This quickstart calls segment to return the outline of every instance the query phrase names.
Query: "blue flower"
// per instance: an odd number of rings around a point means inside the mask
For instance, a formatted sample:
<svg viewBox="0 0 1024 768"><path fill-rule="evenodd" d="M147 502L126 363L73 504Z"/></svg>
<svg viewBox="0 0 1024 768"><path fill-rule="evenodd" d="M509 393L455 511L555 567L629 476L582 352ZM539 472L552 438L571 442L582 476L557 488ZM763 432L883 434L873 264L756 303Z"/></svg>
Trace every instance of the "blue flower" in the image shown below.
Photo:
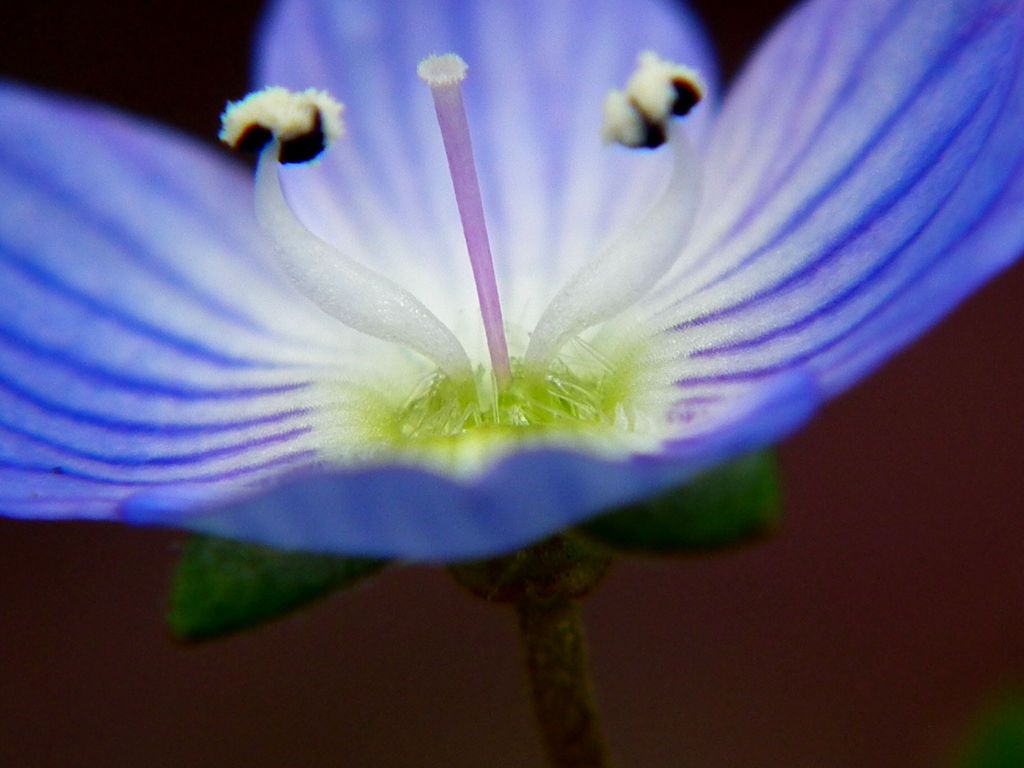
<svg viewBox="0 0 1024 768"><path fill-rule="evenodd" d="M300 549L433 560L478 556L524 545L620 503L649 495L729 457L776 442L930 326L1024 248L1024 4L1018 0L811 0L795 9L767 39L726 96L719 96L712 55L694 18L658 0L486 1L280 0L262 28L256 76L260 84L327 89L346 103L347 134L318 164L281 171L288 202L311 232L408 290L457 338L474 366L469 396L419 353L341 325L293 287L253 214L251 178L229 159L179 135L118 114L4 84L0 93L0 513L16 517L113 519L173 526ZM471 65L465 92L514 370L558 290L581 275L609 283L592 259L624 232L636 237L678 211L644 217L672 172L671 151L631 151L601 144L602 103L648 49L700 71L709 94L684 127L700 161L700 201L666 271L642 297L570 337L540 368L565 396L511 389L553 411L552 426L517 400L479 430L478 394L486 405L489 362L445 157L428 91L415 73L425 55L455 50ZM522 428L502 419L526 409Z"/></svg>

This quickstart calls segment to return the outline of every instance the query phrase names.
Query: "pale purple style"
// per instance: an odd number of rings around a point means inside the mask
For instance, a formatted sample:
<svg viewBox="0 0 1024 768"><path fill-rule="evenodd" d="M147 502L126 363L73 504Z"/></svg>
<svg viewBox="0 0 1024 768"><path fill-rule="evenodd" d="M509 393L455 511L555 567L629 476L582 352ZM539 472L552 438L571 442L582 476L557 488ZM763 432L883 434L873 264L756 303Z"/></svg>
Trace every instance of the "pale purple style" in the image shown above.
<svg viewBox="0 0 1024 768"><path fill-rule="evenodd" d="M511 372L503 319L482 201L472 149L472 142L460 81L439 83L428 81L444 145L472 269L493 371L498 382L505 383L510 379Z"/></svg>
<svg viewBox="0 0 1024 768"><path fill-rule="evenodd" d="M257 62L257 84L327 88L347 104L348 134L319 166L285 173L287 196L307 227L411 289L450 327L462 327L478 308L429 91L415 75L417 61L431 52L457 51L472 66L465 92L506 322L529 329L554 293L618 226L638 218L650 201L665 159L600 146L602 97L626 81L639 51L649 49L702 71L711 93L688 129L704 161L705 190L691 235L672 270L641 304L641 313L668 328L658 349L674 370L677 398L669 415L675 436L651 454L614 462L567 450L514 452L470 482L407 466L342 467L323 459L322 413L331 406L314 381L374 362L374 348L302 300L271 265L252 211L252 178L229 158L165 129L9 84L0 88L0 511L14 517L114 519L174 526L295 548L431 560L476 556L521 546L627 500L643 497L741 452L774 443L929 327L979 285L1015 259L1024 245L1024 2L1014 0L811 0L794 10L767 39L725 98L716 95L714 60L693 17L658 0L522 0L513 4L480 0L281 0L267 15Z"/></svg>

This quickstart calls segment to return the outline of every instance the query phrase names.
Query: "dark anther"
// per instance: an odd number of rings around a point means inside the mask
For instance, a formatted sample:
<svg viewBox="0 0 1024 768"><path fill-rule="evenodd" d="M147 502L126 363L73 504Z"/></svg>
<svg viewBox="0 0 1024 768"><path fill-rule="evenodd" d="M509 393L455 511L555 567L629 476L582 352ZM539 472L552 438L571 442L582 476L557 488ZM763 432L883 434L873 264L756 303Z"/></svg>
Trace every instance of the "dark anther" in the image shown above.
<svg viewBox="0 0 1024 768"><path fill-rule="evenodd" d="M637 147L652 149L658 148L667 142L667 136L664 124L651 122L644 120L644 135Z"/></svg>
<svg viewBox="0 0 1024 768"><path fill-rule="evenodd" d="M675 116L685 116L702 100L702 94L692 82L683 78L680 78L673 81L673 85L675 93L675 99L672 106L672 111Z"/></svg>
<svg viewBox="0 0 1024 768"><path fill-rule="evenodd" d="M251 124L243 133L235 144L233 148L237 150L255 154L259 152L272 140L273 136L270 130L258 124Z"/></svg>
<svg viewBox="0 0 1024 768"><path fill-rule="evenodd" d="M310 132L281 143L278 159L283 164L291 164L307 162L315 158L323 152L326 146L319 109L316 113L314 124Z"/></svg>

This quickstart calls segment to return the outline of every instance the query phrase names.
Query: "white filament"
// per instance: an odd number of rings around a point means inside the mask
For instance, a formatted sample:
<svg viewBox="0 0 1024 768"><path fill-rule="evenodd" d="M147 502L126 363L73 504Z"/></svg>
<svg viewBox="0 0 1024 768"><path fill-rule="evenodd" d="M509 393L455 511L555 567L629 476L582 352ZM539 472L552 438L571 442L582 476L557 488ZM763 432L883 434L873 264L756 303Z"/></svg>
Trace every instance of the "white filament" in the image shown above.
<svg viewBox="0 0 1024 768"><path fill-rule="evenodd" d="M296 287L324 311L351 328L375 337L400 344L427 357L452 378L464 379L472 377L470 362L464 349L450 329L408 291L343 254L311 233L294 215L284 197L280 183L278 158L279 144L275 139L261 151L256 175L255 204L258 221L275 243L279 262Z"/></svg>
<svg viewBox="0 0 1024 768"><path fill-rule="evenodd" d="M530 340L525 357L527 364L538 367L547 365L566 342L586 329L621 313L636 303L665 275L683 249L700 199L702 185L700 161L681 124L675 123L668 128L668 143L674 155L672 174L662 195L638 223L620 236L580 271L559 291L545 310Z"/></svg>

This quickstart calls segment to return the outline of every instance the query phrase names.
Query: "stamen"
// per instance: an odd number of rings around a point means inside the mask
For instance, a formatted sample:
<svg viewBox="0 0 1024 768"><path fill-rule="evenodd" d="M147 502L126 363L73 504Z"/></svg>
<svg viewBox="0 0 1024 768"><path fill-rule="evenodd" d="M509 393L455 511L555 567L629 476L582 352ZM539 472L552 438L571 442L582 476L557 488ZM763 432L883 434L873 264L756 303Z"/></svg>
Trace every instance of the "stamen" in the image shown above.
<svg viewBox="0 0 1024 768"><path fill-rule="evenodd" d="M612 91L607 96L604 105L604 124L602 130L602 137L606 143L616 143L633 148L655 148L665 143L666 137L661 123L651 124L642 118L625 93L621 91Z"/></svg>
<svg viewBox="0 0 1024 768"><path fill-rule="evenodd" d="M666 125L670 116L686 116L703 98L705 87L699 74L689 68L663 59L651 52L643 52L638 58L638 66L628 83L625 92L613 91L609 94L604 105L605 121L602 134L605 141L635 148L656 148L667 141Z"/></svg>
<svg viewBox="0 0 1024 768"><path fill-rule="evenodd" d="M297 94L280 87L271 87L253 93L238 102L229 102L222 117L222 128L218 138L234 149L254 153L259 152L275 138L280 142L279 160L283 163L300 163L312 160L319 156L330 143L343 135L344 127L341 116L344 107L325 92L312 89Z"/></svg>
<svg viewBox="0 0 1024 768"><path fill-rule="evenodd" d="M327 313L357 331L407 347L430 359L451 378L461 381L472 379L471 365L465 351L450 329L408 291L350 258L311 233L294 215L282 192L278 167L287 145L312 147L311 133L321 132L326 142L341 133L340 105L327 110L319 100L327 95L309 91L283 98L279 88L250 95L245 101L227 107L223 120L222 140L237 145L244 143L246 135L270 134L271 140L261 150L256 173L255 204L258 222L274 242L280 264L297 289Z"/></svg>
<svg viewBox="0 0 1024 768"><path fill-rule="evenodd" d="M706 89L699 74L692 69L661 58L655 53L649 51L639 54L637 68L627 84L626 89L631 101L649 122L663 122L671 115L684 116L702 100Z"/></svg>
<svg viewBox="0 0 1024 768"><path fill-rule="evenodd" d="M493 371L499 387L504 387L512 378L503 320L469 130L461 89L468 68L465 62L455 54L427 57L418 66L418 74L430 88L442 136L473 273Z"/></svg>
<svg viewBox="0 0 1024 768"><path fill-rule="evenodd" d="M679 111L689 112L693 105L685 106L690 97L704 93L698 78L687 79L690 71L646 53L640 56L637 70L623 92L612 91L605 104L604 139L633 148L653 148L667 141L673 152L673 172L663 193L643 218L570 279L549 303L532 335L524 358L527 366L546 367L567 341L594 325L618 315L639 301L669 270L684 246L699 202L702 183L700 161L681 124L668 125L668 120Z"/></svg>

